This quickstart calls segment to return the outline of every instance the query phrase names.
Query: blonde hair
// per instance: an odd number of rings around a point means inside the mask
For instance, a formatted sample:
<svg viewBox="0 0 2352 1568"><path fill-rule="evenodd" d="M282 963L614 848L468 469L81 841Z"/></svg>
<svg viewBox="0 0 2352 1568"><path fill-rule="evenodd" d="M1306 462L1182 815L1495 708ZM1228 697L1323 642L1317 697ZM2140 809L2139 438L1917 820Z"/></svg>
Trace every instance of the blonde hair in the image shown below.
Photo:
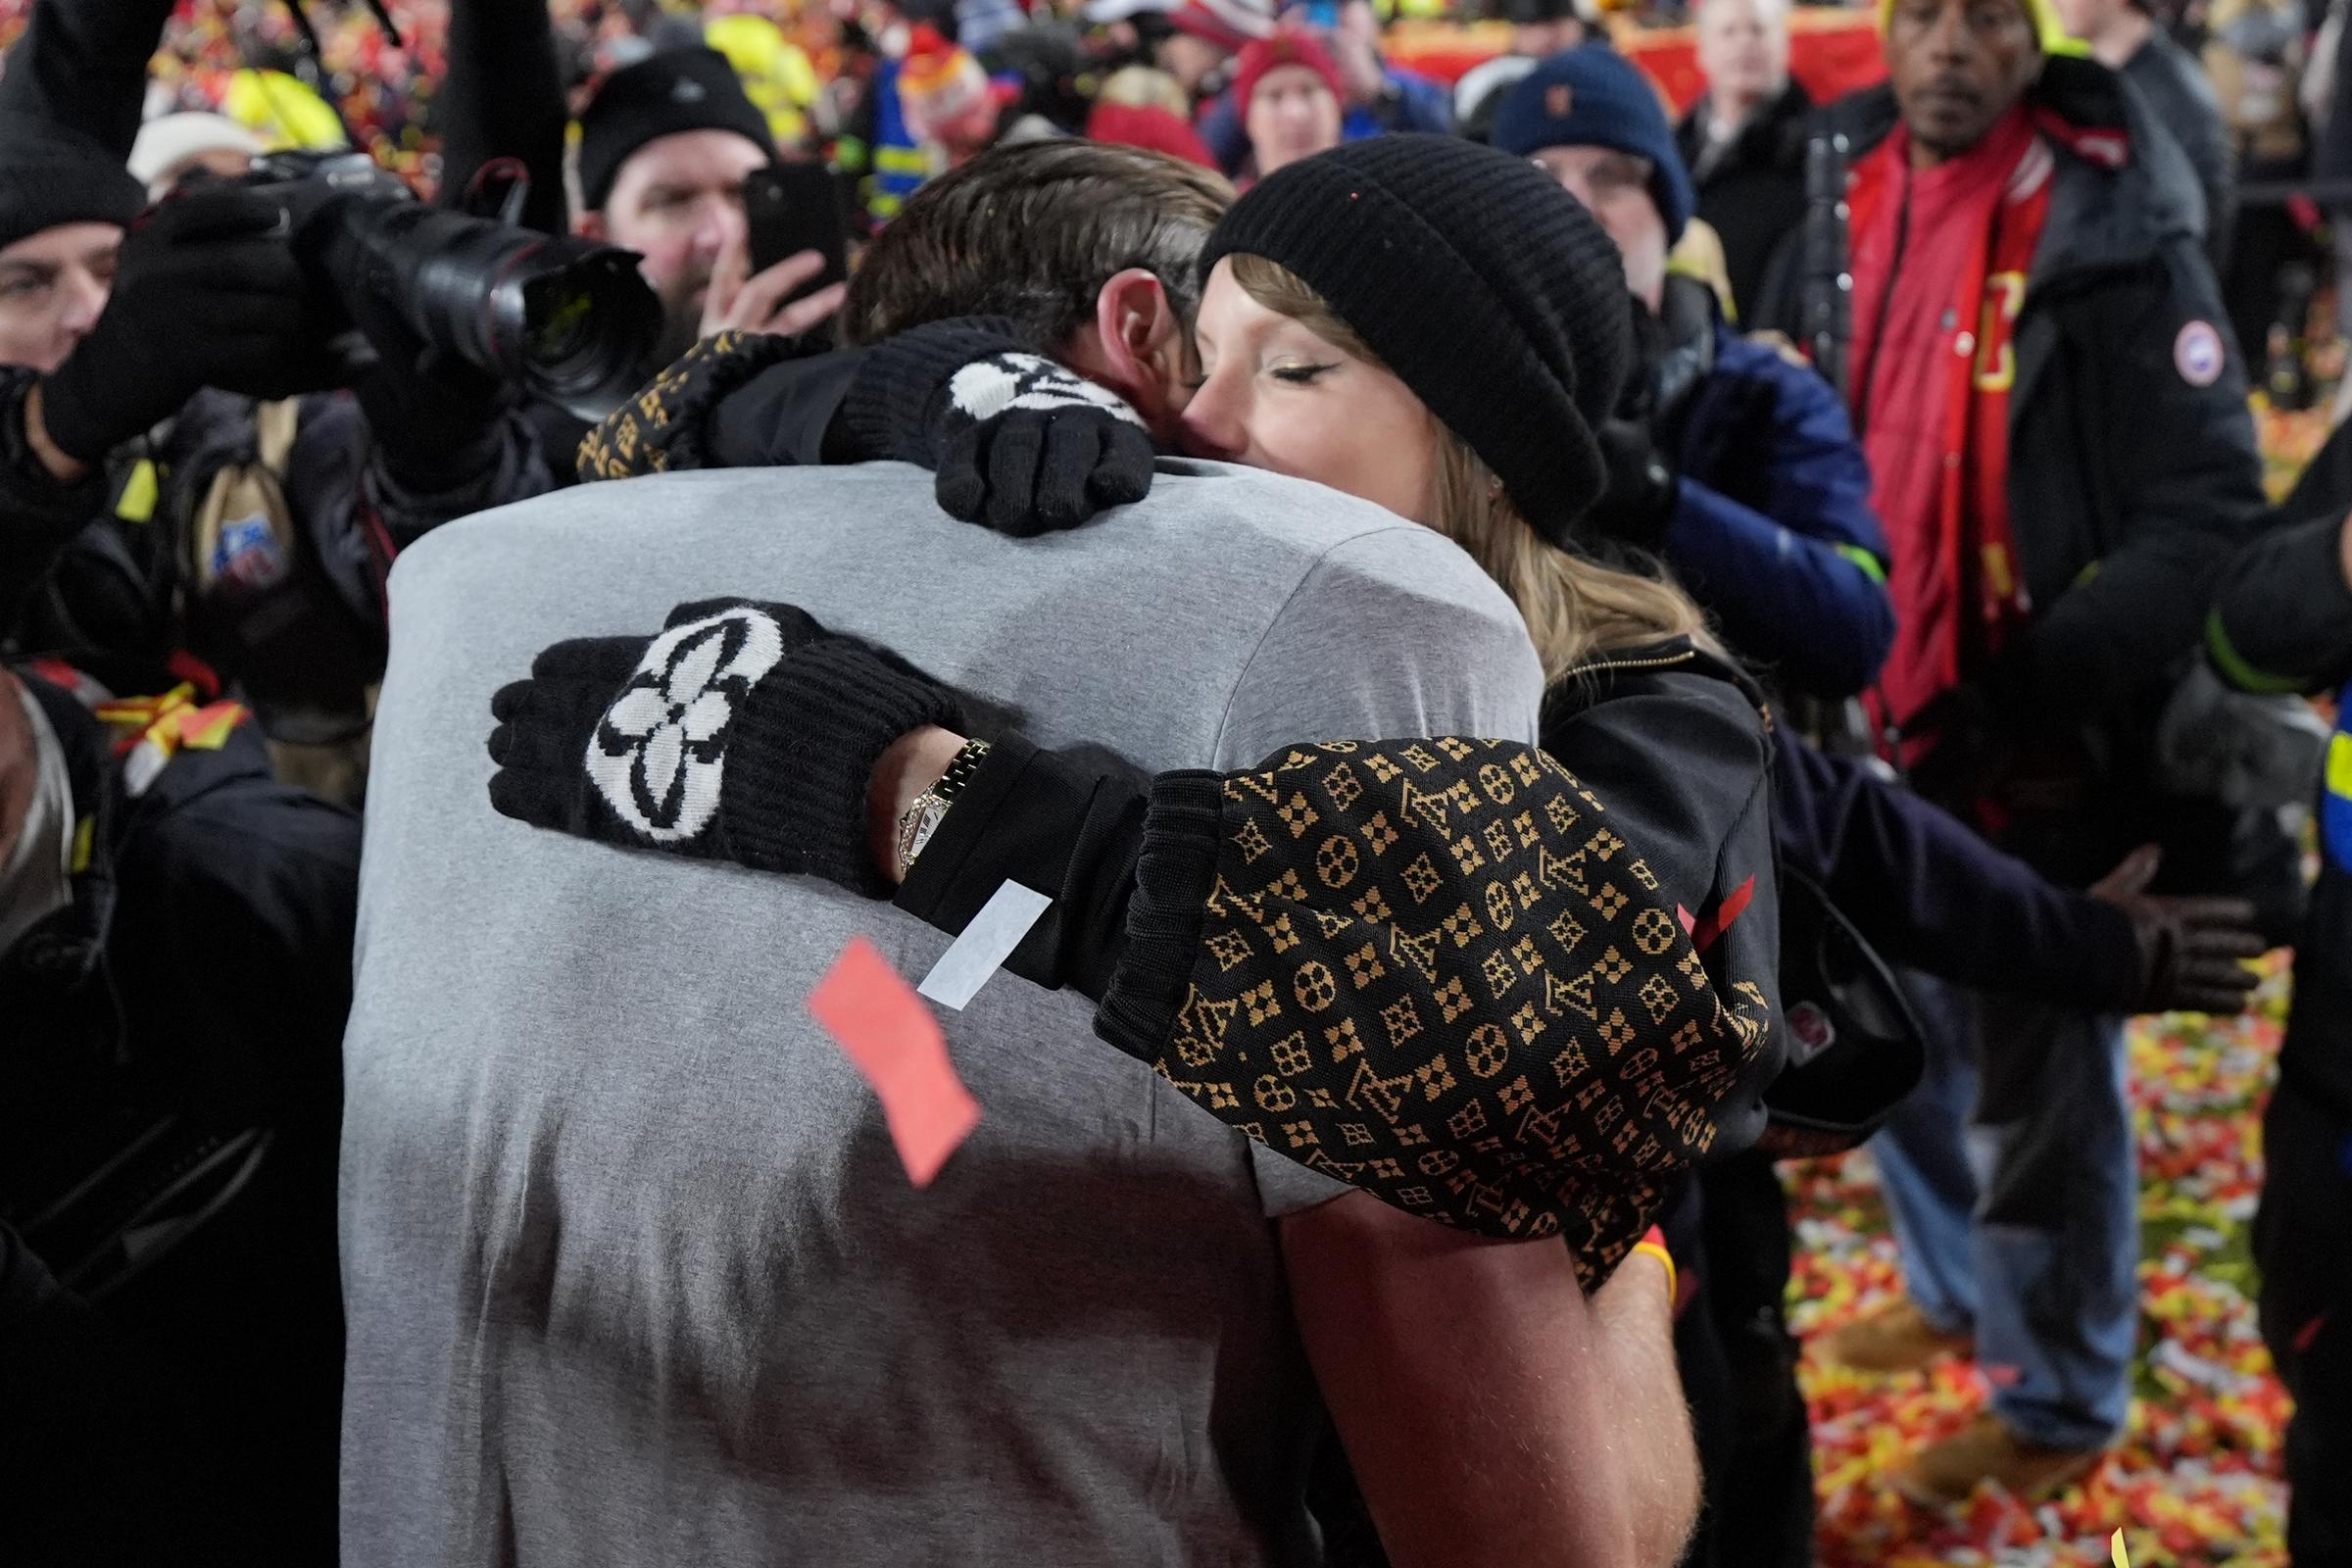
<svg viewBox="0 0 2352 1568"><path fill-rule="evenodd" d="M1526 622L1548 680L1557 680L1601 654L1677 637L1690 637L1713 649L1703 612L1674 582L1607 566L1554 546L1526 521L1496 475L1461 437L1431 415L1438 456L1427 507L1430 525L1462 547L1510 598ZM1280 265L1253 254L1232 256L1233 279L1260 306L1292 318L1358 360L1381 367L1379 356L1314 290Z"/></svg>

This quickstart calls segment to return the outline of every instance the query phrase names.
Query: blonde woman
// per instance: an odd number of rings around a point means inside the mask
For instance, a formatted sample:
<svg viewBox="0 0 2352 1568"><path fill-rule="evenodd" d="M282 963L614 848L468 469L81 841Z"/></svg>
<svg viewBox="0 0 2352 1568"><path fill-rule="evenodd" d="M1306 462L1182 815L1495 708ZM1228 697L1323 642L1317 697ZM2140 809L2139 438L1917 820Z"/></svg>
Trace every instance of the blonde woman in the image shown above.
<svg viewBox="0 0 2352 1568"><path fill-rule="evenodd" d="M665 639L748 617L777 628L786 653L737 706L788 761L730 779L709 826L687 843L653 844L614 816L581 775L610 711L641 687L645 637L557 644L497 700L492 803L509 816L622 845L823 874L957 931L1008 875L1058 897L1011 966L1099 999L1098 1033L1150 1062L1230 1125L1414 1212L1499 1236L1562 1234L1589 1285L1608 1276L1691 1161L1752 1142L1780 1052L1767 718L1679 588L1603 557L1576 526L1608 478L1593 435L1627 373L1629 312L1618 254L1585 209L1525 161L1446 138L1402 136L1358 143L1284 169L1238 202L1209 237L1196 333L1200 373L1182 423L1198 452L1344 489L1456 540L1518 605L1550 679L1540 751L1460 737L1304 742L1243 773L1122 774L1003 735L968 741L955 696L880 650L826 632L795 608L734 602L679 607Z"/></svg>

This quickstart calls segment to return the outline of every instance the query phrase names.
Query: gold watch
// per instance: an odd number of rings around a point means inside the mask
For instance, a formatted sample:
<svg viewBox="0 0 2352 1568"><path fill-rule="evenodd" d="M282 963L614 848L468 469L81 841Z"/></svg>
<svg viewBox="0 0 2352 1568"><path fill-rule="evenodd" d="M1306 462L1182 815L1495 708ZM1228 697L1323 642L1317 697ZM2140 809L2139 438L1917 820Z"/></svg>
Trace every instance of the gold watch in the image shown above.
<svg viewBox="0 0 2352 1568"><path fill-rule="evenodd" d="M959 749L941 777L911 803L899 818L897 836L898 871L903 880L943 820L951 805L968 784L991 749L987 740L970 739Z"/></svg>

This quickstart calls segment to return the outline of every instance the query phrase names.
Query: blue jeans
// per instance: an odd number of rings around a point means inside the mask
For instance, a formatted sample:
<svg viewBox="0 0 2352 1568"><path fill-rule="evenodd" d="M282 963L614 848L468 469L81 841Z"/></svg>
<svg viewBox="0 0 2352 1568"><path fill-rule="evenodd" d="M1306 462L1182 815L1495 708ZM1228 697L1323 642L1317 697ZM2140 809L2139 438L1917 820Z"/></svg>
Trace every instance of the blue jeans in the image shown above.
<svg viewBox="0 0 2352 1568"><path fill-rule="evenodd" d="M1928 1321L1947 1332L1973 1332L1977 1360L1992 1386L1992 1410L2018 1437L2049 1446L2084 1450L2103 1446L2123 1431L2129 1401L2129 1362L2136 1340L2138 1250L2136 1153L2126 1092L2123 1019L1970 992L1915 974L1904 977L1927 1033L1928 1066L1922 1082L1870 1144L1889 1207L1907 1289Z"/></svg>

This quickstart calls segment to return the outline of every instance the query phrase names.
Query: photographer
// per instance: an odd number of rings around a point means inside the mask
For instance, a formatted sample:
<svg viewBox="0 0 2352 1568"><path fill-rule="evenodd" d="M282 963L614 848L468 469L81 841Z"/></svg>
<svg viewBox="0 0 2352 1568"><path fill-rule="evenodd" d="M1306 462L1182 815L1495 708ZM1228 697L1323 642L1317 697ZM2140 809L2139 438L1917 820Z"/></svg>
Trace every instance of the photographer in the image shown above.
<svg viewBox="0 0 2352 1568"><path fill-rule="evenodd" d="M68 7L43 0L0 86L0 644L72 655L117 690L160 690L166 666L184 650L245 688L276 739L339 741L366 726L366 690L382 666L380 576L396 550L444 520L537 493L549 483L530 431L510 411L514 395L489 376L431 354L370 290L336 287L282 190L211 178L188 184L142 216L145 194L125 169L145 64L171 6ZM349 395L317 395L353 377L329 343L355 325L377 356Z"/></svg>
<svg viewBox="0 0 2352 1568"><path fill-rule="evenodd" d="M781 335L805 333L831 318L843 296L840 284L795 297L823 266L816 252L800 252L755 272L742 198L744 176L779 159L765 120L724 55L700 46L662 49L614 73L599 86L578 119L577 169L582 209L568 219L571 231L635 251L641 275L662 303L662 332L636 379L648 380L701 339L727 329ZM551 234L565 229L563 160L564 102L549 14L543 0L460 0L452 9L448 76L437 101L446 140L441 200L464 204L493 168L510 163L528 174L524 221ZM527 415L559 482L570 482L573 455L589 423L551 404L533 403Z"/></svg>

